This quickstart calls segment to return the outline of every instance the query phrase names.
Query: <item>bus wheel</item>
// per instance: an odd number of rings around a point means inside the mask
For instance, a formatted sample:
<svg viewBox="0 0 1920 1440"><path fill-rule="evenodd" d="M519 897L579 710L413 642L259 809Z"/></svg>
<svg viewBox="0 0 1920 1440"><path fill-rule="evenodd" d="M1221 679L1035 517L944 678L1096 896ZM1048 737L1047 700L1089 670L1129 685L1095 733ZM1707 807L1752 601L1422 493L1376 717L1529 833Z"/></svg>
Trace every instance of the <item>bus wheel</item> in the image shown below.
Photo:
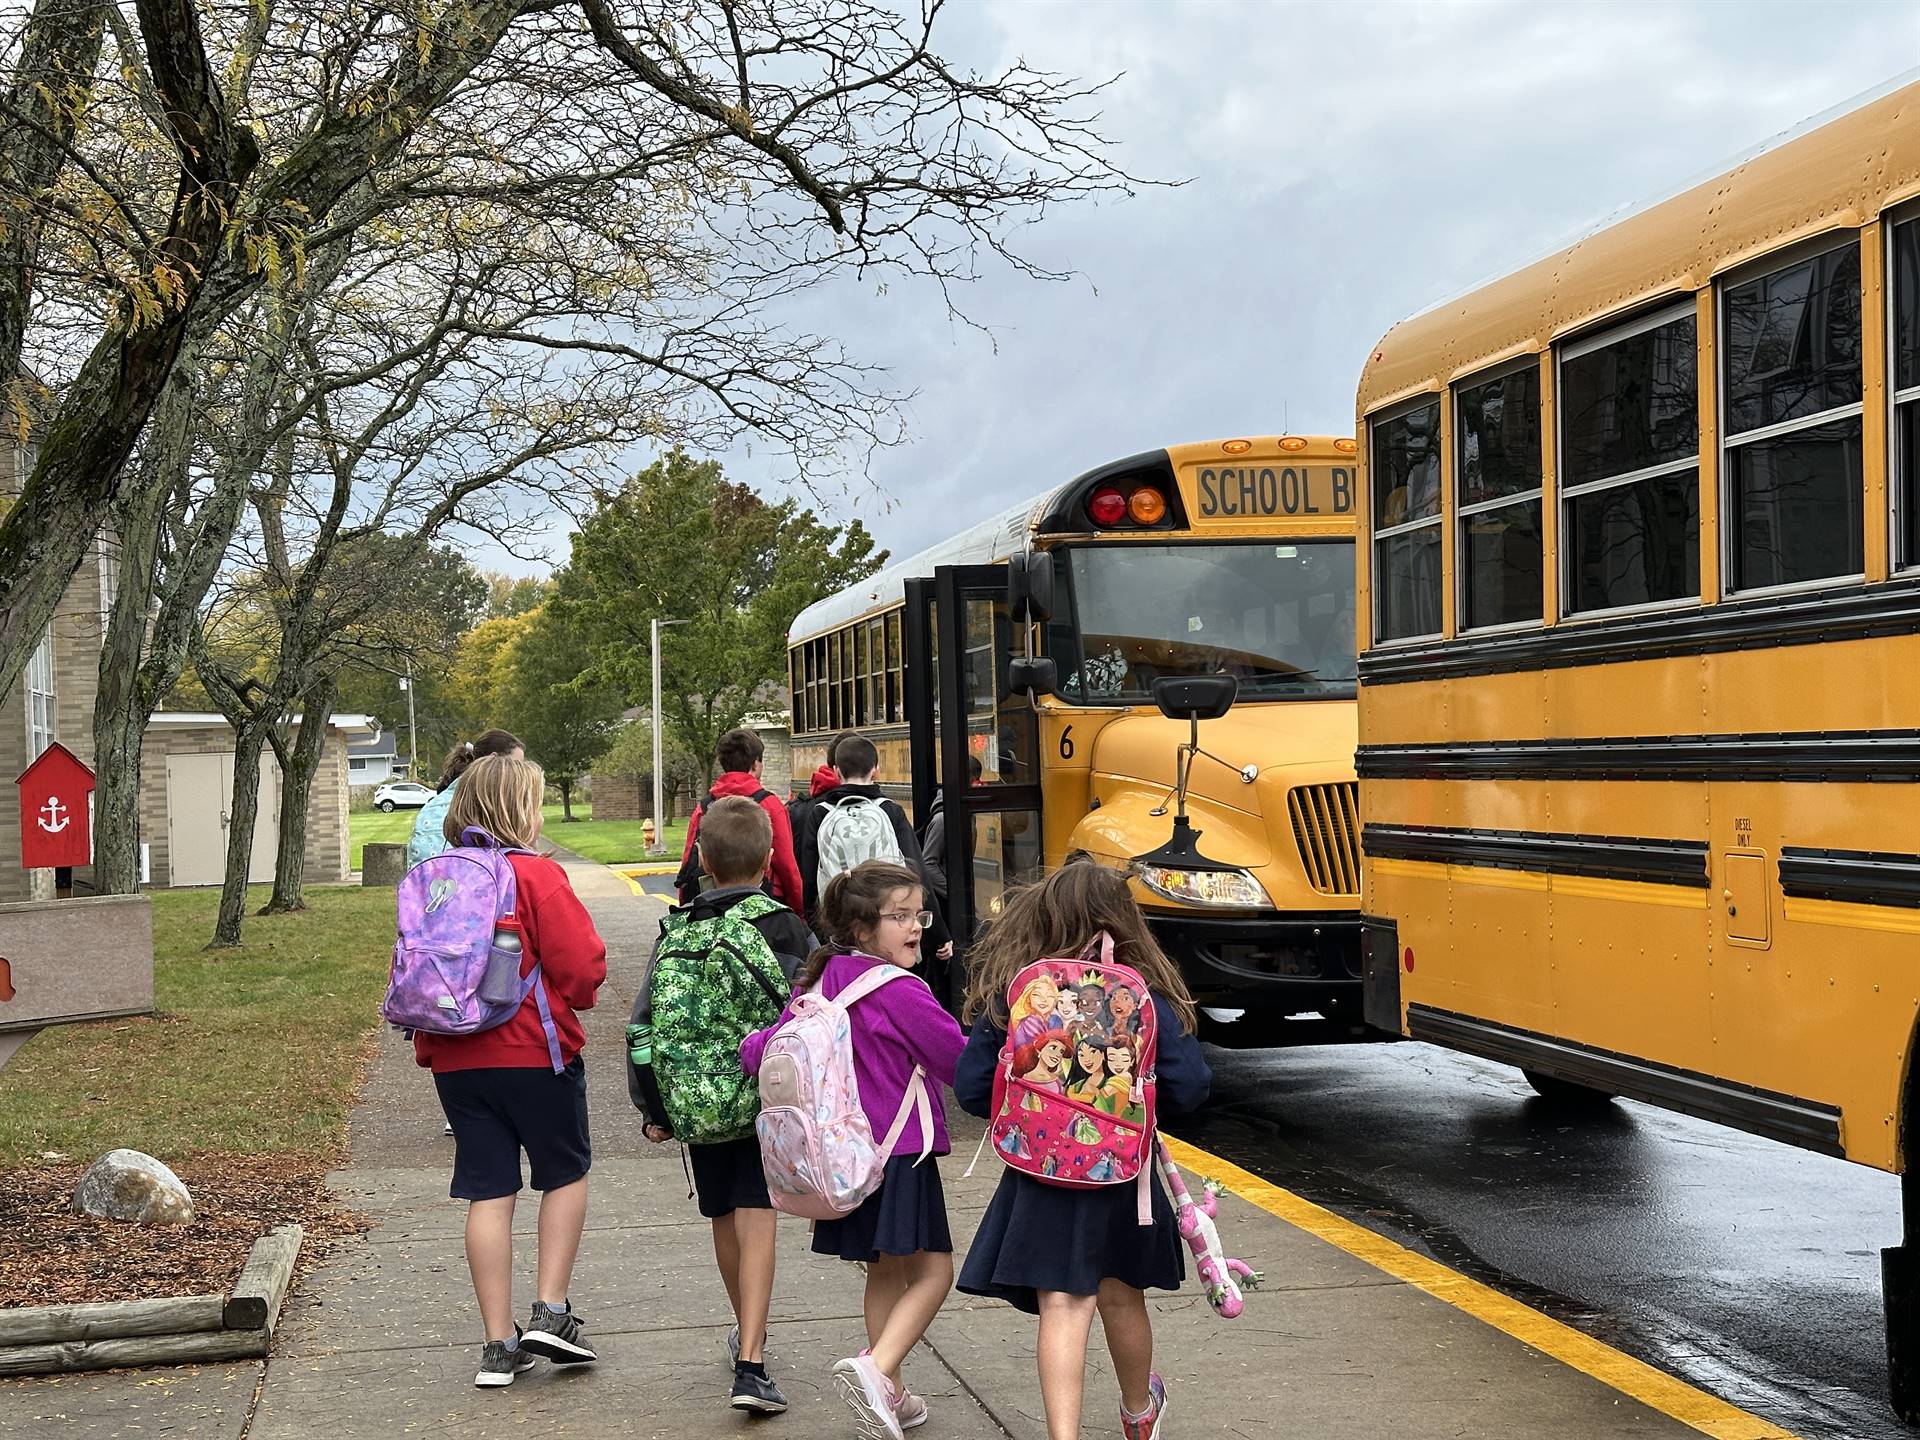
<svg viewBox="0 0 1920 1440"><path fill-rule="evenodd" d="M1522 1074L1541 1099L1556 1107L1571 1111L1597 1111L1606 1107L1617 1097L1614 1093L1580 1084L1538 1071L1523 1069Z"/></svg>

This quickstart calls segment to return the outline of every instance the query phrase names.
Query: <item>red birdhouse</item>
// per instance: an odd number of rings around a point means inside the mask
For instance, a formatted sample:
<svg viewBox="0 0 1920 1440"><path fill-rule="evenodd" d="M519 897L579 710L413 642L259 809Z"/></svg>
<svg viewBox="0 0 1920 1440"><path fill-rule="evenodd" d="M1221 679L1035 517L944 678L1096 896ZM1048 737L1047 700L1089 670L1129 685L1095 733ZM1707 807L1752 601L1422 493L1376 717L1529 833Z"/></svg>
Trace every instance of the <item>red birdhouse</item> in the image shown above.
<svg viewBox="0 0 1920 1440"><path fill-rule="evenodd" d="M90 797L95 787L94 773L63 746L54 742L16 778L20 798L22 866L28 869L84 866L91 862L91 822Z"/></svg>

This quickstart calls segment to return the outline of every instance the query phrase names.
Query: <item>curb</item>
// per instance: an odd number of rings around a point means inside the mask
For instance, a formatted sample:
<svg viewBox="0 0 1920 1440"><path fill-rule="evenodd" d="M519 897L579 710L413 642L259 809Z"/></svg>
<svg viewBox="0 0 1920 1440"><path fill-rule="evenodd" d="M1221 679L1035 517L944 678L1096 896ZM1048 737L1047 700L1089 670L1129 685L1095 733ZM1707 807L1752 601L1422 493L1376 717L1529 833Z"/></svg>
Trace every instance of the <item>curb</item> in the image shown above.
<svg viewBox="0 0 1920 1440"><path fill-rule="evenodd" d="M0 1377L265 1357L304 1237L303 1226L291 1224L272 1229L256 1241L231 1293L90 1304L0 1309Z"/></svg>

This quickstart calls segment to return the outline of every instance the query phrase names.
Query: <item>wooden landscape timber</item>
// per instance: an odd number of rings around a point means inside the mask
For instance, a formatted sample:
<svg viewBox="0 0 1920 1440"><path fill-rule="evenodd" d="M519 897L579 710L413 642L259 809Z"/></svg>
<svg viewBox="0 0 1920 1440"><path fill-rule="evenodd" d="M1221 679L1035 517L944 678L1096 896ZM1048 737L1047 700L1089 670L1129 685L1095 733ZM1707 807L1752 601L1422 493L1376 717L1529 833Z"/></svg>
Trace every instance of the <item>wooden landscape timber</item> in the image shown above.
<svg viewBox="0 0 1920 1440"><path fill-rule="evenodd" d="M0 1377L265 1357L304 1237L303 1227L290 1223L268 1232L255 1243L232 1293L0 1310Z"/></svg>

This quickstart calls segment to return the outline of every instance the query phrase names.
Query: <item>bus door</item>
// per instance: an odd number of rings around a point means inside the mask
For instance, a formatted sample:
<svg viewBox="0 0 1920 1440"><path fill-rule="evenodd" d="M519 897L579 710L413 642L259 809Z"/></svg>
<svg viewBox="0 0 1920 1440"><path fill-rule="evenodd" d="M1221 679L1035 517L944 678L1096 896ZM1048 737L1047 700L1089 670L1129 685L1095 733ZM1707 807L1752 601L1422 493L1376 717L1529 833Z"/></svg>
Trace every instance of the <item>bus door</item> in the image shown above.
<svg viewBox="0 0 1920 1440"><path fill-rule="evenodd" d="M922 829L938 790L946 816L944 855L928 857L943 866L948 882L943 911L959 955L978 928L998 913L1008 888L1040 877L1042 861L1041 798L1036 711L1029 696L1009 689L1009 664L1026 650L1023 629L1015 619L1006 564L937 567L931 580L908 581L906 597L908 717L911 729L915 816ZM964 987L964 967L957 964L950 971L954 999ZM980 779L971 781L976 760Z"/></svg>

